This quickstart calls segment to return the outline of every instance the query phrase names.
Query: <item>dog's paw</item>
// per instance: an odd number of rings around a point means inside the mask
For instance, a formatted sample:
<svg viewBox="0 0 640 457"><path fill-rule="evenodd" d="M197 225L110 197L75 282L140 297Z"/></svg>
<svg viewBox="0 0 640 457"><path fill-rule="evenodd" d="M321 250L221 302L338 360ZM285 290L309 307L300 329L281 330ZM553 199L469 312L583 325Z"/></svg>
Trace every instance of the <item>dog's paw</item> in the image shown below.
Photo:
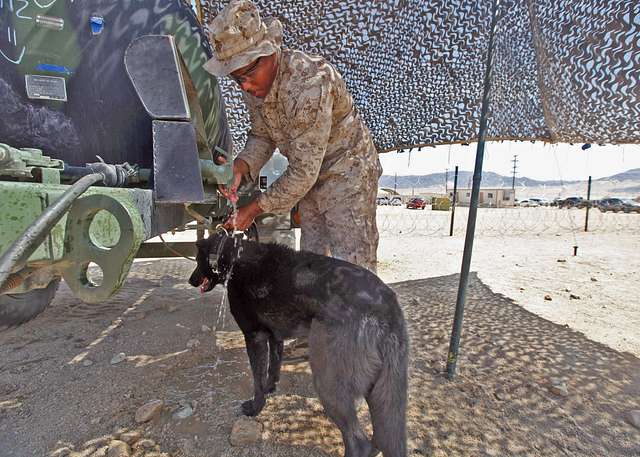
<svg viewBox="0 0 640 457"><path fill-rule="evenodd" d="M254 416L258 415L265 405L265 401L248 400L242 403L241 408L243 414L247 416Z"/></svg>

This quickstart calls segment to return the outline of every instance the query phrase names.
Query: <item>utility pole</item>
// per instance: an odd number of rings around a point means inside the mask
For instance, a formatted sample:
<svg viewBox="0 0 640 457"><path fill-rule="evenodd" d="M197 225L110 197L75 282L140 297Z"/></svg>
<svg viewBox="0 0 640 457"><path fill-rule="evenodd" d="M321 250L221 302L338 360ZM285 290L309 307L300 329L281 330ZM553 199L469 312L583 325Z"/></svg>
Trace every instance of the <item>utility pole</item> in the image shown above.
<svg viewBox="0 0 640 457"><path fill-rule="evenodd" d="M397 172L395 173L394 182L394 192L398 193L397 192Z"/></svg>
<svg viewBox="0 0 640 457"><path fill-rule="evenodd" d="M446 192L448 196L448 168L446 168L445 171L445 194Z"/></svg>
<svg viewBox="0 0 640 457"><path fill-rule="evenodd" d="M514 155L514 158L512 159L513 167L512 187L512 190L515 190L515 180L517 172L517 166L518 158L517 160L518 155Z"/></svg>

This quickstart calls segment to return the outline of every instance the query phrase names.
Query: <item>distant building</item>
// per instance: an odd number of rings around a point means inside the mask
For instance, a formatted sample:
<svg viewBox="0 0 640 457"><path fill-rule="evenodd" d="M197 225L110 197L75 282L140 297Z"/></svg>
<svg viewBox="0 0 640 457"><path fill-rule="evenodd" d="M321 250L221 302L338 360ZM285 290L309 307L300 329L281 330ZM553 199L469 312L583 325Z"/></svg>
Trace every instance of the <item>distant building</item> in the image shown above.
<svg viewBox="0 0 640 457"><path fill-rule="evenodd" d="M481 188L479 194L479 207L492 207L496 208L513 207L515 206L515 190L510 188ZM471 198L471 189L457 189L456 201L456 205L463 206L469 206ZM450 192L450 196L453 197L453 192Z"/></svg>

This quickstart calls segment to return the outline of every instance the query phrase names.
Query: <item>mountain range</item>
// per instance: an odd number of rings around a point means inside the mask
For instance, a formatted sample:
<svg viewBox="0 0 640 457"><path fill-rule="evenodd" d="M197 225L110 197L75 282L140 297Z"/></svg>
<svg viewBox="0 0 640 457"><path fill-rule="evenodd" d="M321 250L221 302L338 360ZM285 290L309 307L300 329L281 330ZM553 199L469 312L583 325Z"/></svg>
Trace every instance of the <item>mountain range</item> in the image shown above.
<svg viewBox="0 0 640 457"><path fill-rule="evenodd" d="M406 189L417 188L426 188L444 186L445 180L445 173L433 173L425 175L410 175L404 176L382 175L379 181L379 187L386 188ZM551 187L567 185L583 182L577 180L569 181L551 180L545 181L537 180L526 177L515 177L515 187ZM512 177L492 172L483 172L481 186L487 188L510 188L512 184ZM627 181L633 181L634 186L640 189L637 185L640 180L640 167L610 176L601 178L593 181L623 183ZM458 188L471 188L473 171L458 171ZM454 179L453 172L449 172L446 177L451 187ZM621 189L631 190L631 187L622 187Z"/></svg>

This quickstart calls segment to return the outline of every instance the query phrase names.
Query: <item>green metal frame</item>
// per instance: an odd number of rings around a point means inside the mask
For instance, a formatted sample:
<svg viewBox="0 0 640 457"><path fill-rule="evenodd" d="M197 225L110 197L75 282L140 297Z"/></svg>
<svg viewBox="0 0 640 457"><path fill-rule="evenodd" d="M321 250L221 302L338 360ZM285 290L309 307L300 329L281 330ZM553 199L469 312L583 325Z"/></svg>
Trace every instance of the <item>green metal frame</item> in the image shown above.
<svg viewBox="0 0 640 457"><path fill-rule="evenodd" d="M27 148L17 149L5 144L0 143L0 170L2 175L14 178L32 180L34 171L37 170L41 177L41 181L45 183L60 184L60 173L63 167L63 161L44 156L41 150Z"/></svg>
<svg viewBox="0 0 640 457"><path fill-rule="evenodd" d="M82 300L89 303L95 303L105 300L121 287L128 273L140 245L144 238L144 226L140 215L134 203L124 198L116 198L112 195L98 193L78 198L67 215L64 251L64 259L70 261L62 270L64 278L71 290ZM97 264L103 272L101 284L96 284L87 277L88 266L92 262ZM106 211L110 214L101 221L95 218L100 211ZM117 241L113 243L113 237L119 234Z"/></svg>
<svg viewBox="0 0 640 457"><path fill-rule="evenodd" d="M50 279L61 275L75 294L85 302L96 303L108 298L120 288L126 277L140 245L147 235L140 211L130 189L96 187L90 189L74 203L70 210L51 231L44 242L18 270L27 278L25 271L34 273L40 270L46 270ZM47 206L61 195L68 186L62 185L0 181L0 213L8 215L0 220L0 252L6 249L40 214ZM87 276L87 267L93 262L99 266L103 274L101 284L94 284ZM45 285L42 275L33 275L38 277L38 285L26 281L20 286L11 290L14 294Z"/></svg>

